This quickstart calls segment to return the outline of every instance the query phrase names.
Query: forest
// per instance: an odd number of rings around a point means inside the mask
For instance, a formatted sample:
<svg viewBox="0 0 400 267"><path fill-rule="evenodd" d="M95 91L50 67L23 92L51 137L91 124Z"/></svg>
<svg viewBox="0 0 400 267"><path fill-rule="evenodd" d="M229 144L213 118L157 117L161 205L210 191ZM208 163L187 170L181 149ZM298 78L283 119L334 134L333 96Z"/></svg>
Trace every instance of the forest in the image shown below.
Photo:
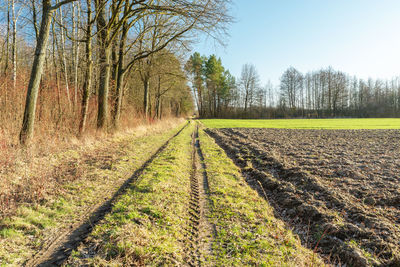
<svg viewBox="0 0 400 267"><path fill-rule="evenodd" d="M398 76L390 80L372 79L364 80L329 67L314 71L310 71L305 74L293 67L288 67L281 76L279 85L273 85L270 81L265 85L261 84L259 75L254 64L243 64L240 77L235 78L223 66L221 60L214 55L208 56L202 56L198 53L194 53L189 59L186 65L186 70L190 79L196 106L200 116L206 118L333 118L337 117L344 118L400 117L400 80Z"/></svg>
<svg viewBox="0 0 400 267"><path fill-rule="evenodd" d="M38 139L46 140L49 136L63 138L67 136L82 136L85 132L92 131L108 132L132 125L139 120L153 121L166 117L185 116L193 111L192 97L183 68L184 57L199 34L210 35L217 39L224 35L226 25L232 20L228 14L229 2L216 0L145 1L101 0L90 1L56 0L5 0L0 2L0 121L1 125L0 140L7 145L14 145L20 143L25 146Z"/></svg>
<svg viewBox="0 0 400 267"><path fill-rule="evenodd" d="M400 164L400 98L399 53L400 38L393 34L400 23L400 1L278 1L192 0L0 0L0 266L339 266L400 266L400 185L398 176Z"/></svg>

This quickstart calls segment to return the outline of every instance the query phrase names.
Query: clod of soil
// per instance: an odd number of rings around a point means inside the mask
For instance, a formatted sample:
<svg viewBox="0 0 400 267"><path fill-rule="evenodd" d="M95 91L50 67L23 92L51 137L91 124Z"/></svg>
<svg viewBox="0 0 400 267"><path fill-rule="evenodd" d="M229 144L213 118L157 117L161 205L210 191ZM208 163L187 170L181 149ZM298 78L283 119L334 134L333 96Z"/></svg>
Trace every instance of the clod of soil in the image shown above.
<svg viewBox="0 0 400 267"><path fill-rule="evenodd" d="M295 228L305 244L324 255L330 262L358 266L399 266L400 244L400 180L399 176L400 164L400 132L395 130L300 130L278 129L222 129L207 131L242 170L250 184L257 188L257 183L261 183L266 196L275 209L277 214Z"/></svg>

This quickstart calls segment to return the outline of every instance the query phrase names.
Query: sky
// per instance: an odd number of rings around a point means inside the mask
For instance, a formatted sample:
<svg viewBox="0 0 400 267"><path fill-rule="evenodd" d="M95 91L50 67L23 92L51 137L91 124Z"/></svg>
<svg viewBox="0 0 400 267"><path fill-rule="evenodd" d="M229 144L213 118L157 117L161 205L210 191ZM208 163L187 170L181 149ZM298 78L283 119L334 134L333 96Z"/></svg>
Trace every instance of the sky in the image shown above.
<svg viewBox="0 0 400 267"><path fill-rule="evenodd" d="M395 76L400 76L400 0L232 0L233 4L231 12L236 21L229 28L230 36L226 38L226 47L221 46L209 38L203 38L194 46L194 50L206 55L215 54L221 58L223 65L235 76L239 78L242 66L247 63L254 64L260 76L261 83L265 84L269 81L277 85L282 74L288 67L293 66L303 73L329 66L364 79L373 78L389 79Z"/></svg>

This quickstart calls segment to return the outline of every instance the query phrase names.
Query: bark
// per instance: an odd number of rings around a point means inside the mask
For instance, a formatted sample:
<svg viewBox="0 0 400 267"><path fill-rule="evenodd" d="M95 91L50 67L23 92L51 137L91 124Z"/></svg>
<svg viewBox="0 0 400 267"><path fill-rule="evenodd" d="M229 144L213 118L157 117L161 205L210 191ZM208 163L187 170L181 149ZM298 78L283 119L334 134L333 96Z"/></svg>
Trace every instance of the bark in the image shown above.
<svg viewBox="0 0 400 267"><path fill-rule="evenodd" d="M157 89L156 102L155 106L156 110L154 118L160 119L161 117L161 96L162 98L161 91L161 77L159 74L158 81L158 85Z"/></svg>
<svg viewBox="0 0 400 267"><path fill-rule="evenodd" d="M143 82L144 88L144 99L143 104L144 102L143 110L145 117L148 118L149 116L150 92L149 93L150 87L150 80L148 75L147 74Z"/></svg>
<svg viewBox="0 0 400 267"><path fill-rule="evenodd" d="M200 77L199 76L197 84L198 82L197 90L198 94L199 110L199 116L202 117L204 116L204 106L203 101L202 86L202 82Z"/></svg>
<svg viewBox="0 0 400 267"><path fill-rule="evenodd" d="M125 21L122 28L122 32L119 47L119 51L117 71L116 91L115 93L113 121L113 127L118 130L121 111L122 105L124 78L125 75L124 62L125 49L128 31L128 26L126 22Z"/></svg>
<svg viewBox="0 0 400 267"><path fill-rule="evenodd" d="M10 26L10 14L9 5L8 3L7 18L7 23L6 40L5 38L6 44L6 49L5 62L4 71L4 75L6 75L8 71L9 53L9 44Z"/></svg>
<svg viewBox="0 0 400 267"><path fill-rule="evenodd" d="M213 104L214 118L218 117L217 116L217 100L216 85L214 85L213 92Z"/></svg>
<svg viewBox="0 0 400 267"><path fill-rule="evenodd" d="M59 79L59 72L58 74L56 55L55 57L56 43L57 41L55 31L54 23L53 21L52 26L53 41L52 44L52 54L54 70L55 77L56 83L57 96L58 108L58 112L59 118L61 115L61 110L62 112L61 105L61 97Z"/></svg>
<svg viewBox="0 0 400 267"><path fill-rule="evenodd" d="M79 56L79 42L73 42L74 60L74 107L78 106L77 105L78 91L78 76ZM73 31L75 36L74 37L76 41L79 37L79 31L78 22L80 18L80 14L79 9L80 11L79 1L76 6L73 2ZM77 14L75 16L75 10L77 10Z"/></svg>
<svg viewBox="0 0 400 267"><path fill-rule="evenodd" d="M176 117L178 117L180 116L180 109L181 105L180 102L178 102L176 108L176 115L175 113Z"/></svg>
<svg viewBox="0 0 400 267"><path fill-rule="evenodd" d="M92 19L91 0L87 0L88 11L87 18L86 41L86 59L87 67L85 77L85 82L83 88L83 93L81 107L81 115L79 127L79 135L82 135L85 130L87 117L89 100L90 96L90 92L92 85L93 62L92 59L92 40L91 36L92 30L92 26L91 21Z"/></svg>
<svg viewBox="0 0 400 267"><path fill-rule="evenodd" d="M33 136L35 115L36 113L36 105L40 83L41 78L46 54L45 56L46 47L48 42L51 20L52 9L50 0L43 0L42 5L43 5L43 9L41 25L36 48L34 58L28 89L27 94L24 114L21 132L20 133L20 143L23 145L27 145L31 140Z"/></svg>
<svg viewBox="0 0 400 267"><path fill-rule="evenodd" d="M64 70L64 74L65 84L67 96L69 107L71 110L71 102L69 86L68 77L67 65L66 61L65 52L65 42L64 29L65 28L61 27L61 50L60 48L62 62ZM60 16L60 22L62 25L63 21L63 13L61 7L59 12Z"/></svg>
<svg viewBox="0 0 400 267"><path fill-rule="evenodd" d="M14 90L16 86L17 72L17 59L16 44L17 24L17 17L15 13L15 0L12 0L11 2L12 14L12 65L13 69L12 78L13 86Z"/></svg>
<svg viewBox="0 0 400 267"><path fill-rule="evenodd" d="M162 97L159 98L159 104L158 102L159 106L158 108L159 112L159 117L158 117L161 121L162 117Z"/></svg>
<svg viewBox="0 0 400 267"><path fill-rule="evenodd" d="M117 44L116 39L113 39L111 47L111 60L112 64L111 73L111 80L115 82L117 81L118 69L118 65L117 48ZM117 8L117 5L116 0L112 0L112 2L110 12L110 17L111 17L113 12L116 12ZM125 2L128 3L128 1ZM116 18L117 20L119 19L117 18Z"/></svg>
<svg viewBox="0 0 400 267"><path fill-rule="evenodd" d="M108 115L108 94L109 90L110 70L110 55L111 53L109 45L109 31L107 27L106 16L106 12L104 6L104 2L107 0L96 0L97 23L97 27L99 30L98 34L99 52L99 61L100 69L98 101L98 105L97 130L103 130L107 127Z"/></svg>
<svg viewBox="0 0 400 267"><path fill-rule="evenodd" d="M39 31L37 23L37 17L36 4L36 0L31 0L32 10L32 21L35 32L35 35L37 41L39 35Z"/></svg>

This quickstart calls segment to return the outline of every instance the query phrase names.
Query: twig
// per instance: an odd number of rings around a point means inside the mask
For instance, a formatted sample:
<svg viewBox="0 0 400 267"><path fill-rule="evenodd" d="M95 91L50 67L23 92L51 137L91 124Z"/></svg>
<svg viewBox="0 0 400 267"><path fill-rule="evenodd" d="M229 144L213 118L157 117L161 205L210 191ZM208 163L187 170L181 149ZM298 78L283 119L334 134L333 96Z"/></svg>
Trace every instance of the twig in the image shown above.
<svg viewBox="0 0 400 267"><path fill-rule="evenodd" d="M261 188L263 193L264 193L265 200L266 199L268 199L267 195L260 181L258 179L257 181Z"/></svg>

